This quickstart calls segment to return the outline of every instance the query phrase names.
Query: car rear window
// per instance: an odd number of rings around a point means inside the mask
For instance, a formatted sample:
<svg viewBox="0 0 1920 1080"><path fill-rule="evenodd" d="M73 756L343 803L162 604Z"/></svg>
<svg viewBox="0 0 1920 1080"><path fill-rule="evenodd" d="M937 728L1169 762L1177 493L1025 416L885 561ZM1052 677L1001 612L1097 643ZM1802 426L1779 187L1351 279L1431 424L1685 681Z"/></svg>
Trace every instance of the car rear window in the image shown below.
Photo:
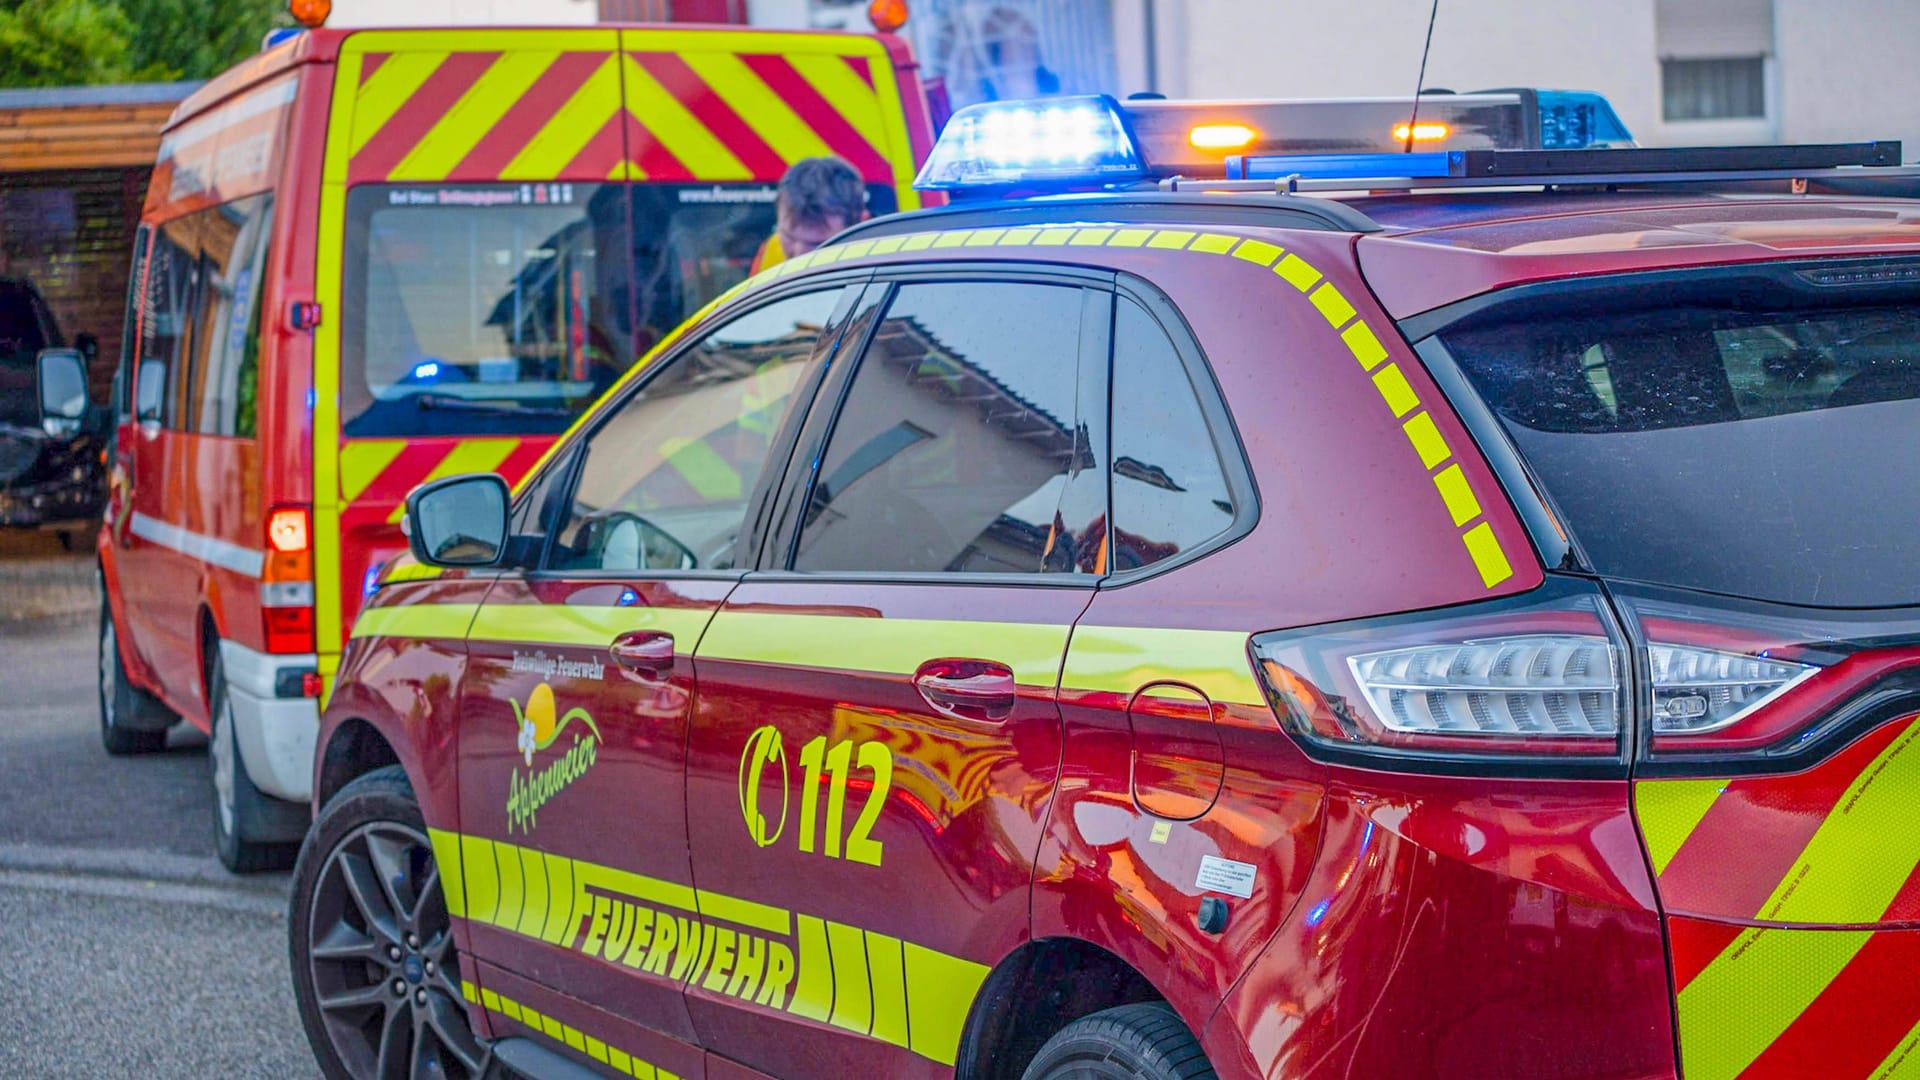
<svg viewBox="0 0 1920 1080"><path fill-rule="evenodd" d="M1812 289L1716 287L1708 281L1677 289L1625 283L1616 291L1576 289L1559 298L1532 291L1523 303L1495 304L1440 331L1436 341L1492 410L1595 570L1606 575L1773 601L1831 607L1920 605L1920 361L1920 293L1904 298L1878 290L1868 304Z"/></svg>

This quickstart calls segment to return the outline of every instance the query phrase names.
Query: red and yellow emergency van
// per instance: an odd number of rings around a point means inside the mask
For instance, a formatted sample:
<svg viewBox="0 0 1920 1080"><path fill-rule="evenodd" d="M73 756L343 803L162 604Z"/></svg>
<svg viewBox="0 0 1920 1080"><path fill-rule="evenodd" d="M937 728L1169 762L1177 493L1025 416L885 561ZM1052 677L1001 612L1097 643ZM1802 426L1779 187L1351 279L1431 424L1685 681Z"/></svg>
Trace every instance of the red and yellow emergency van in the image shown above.
<svg viewBox="0 0 1920 1080"><path fill-rule="evenodd" d="M102 735L110 753L156 750L179 717L210 733L221 857L236 870L285 860L306 823L317 707L352 621L388 559L404 550L401 500L419 482L478 469L517 479L600 393L678 323L745 278L756 250L775 227L775 184L794 161L832 153L860 171L875 214L920 205L910 183L932 140L928 109L906 45L885 35L605 25L570 29L311 30L222 74L183 103L167 126L136 241L109 511L98 544L103 596L100 662ZM688 483L727 484L710 462L687 460Z"/></svg>

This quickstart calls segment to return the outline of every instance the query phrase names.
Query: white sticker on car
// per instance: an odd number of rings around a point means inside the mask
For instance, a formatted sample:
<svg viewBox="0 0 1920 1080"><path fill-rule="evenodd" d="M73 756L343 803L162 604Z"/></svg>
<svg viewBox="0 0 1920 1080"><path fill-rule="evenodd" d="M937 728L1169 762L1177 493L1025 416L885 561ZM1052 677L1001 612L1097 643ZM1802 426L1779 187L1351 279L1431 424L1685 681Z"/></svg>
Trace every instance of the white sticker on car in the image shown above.
<svg viewBox="0 0 1920 1080"><path fill-rule="evenodd" d="M1198 888L1208 891L1220 892L1244 898L1252 897L1256 871L1255 865L1224 859L1210 854L1202 857L1196 883Z"/></svg>

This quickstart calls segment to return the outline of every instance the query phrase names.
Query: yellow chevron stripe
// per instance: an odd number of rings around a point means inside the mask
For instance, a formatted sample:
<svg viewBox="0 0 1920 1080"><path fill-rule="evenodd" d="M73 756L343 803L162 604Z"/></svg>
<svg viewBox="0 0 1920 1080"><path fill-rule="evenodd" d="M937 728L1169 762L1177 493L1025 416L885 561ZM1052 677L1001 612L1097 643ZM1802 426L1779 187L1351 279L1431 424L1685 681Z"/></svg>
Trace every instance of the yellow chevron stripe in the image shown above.
<svg viewBox="0 0 1920 1080"><path fill-rule="evenodd" d="M1876 1080L1915 1080L1920 1077L1920 1025L1916 1025L1870 1074Z"/></svg>
<svg viewBox="0 0 1920 1080"><path fill-rule="evenodd" d="M624 63L625 106L663 146L698 179L716 181L752 179L752 172L670 92L629 55Z"/></svg>
<svg viewBox="0 0 1920 1080"><path fill-rule="evenodd" d="M1756 917L1764 920L1795 923L1864 923L1880 919L1920 860L1920 846L1912 842L1911 824L1914 807L1920 800L1920 721L1915 721L1870 763L1850 785Z"/></svg>
<svg viewBox="0 0 1920 1080"><path fill-rule="evenodd" d="M1253 675L1247 650L1250 635L1244 632L1138 627L1081 626L1075 627L1061 680L1062 687L1130 695L1144 685L1157 680L1173 680L1190 684L1217 702L1261 704L1266 700Z"/></svg>
<svg viewBox="0 0 1920 1080"><path fill-rule="evenodd" d="M673 635L678 652L692 653L713 613L711 608L625 607L596 607L569 605L529 604L514 605L496 603L483 606L467 633L472 640L568 645L604 650L617 635L636 630L661 630ZM435 605L407 605L391 611L428 611Z"/></svg>
<svg viewBox="0 0 1920 1080"><path fill-rule="evenodd" d="M1642 781L1635 785L1635 808L1655 874L1661 874L1719 797L1728 781L1716 778L1705 779Z"/></svg>
<svg viewBox="0 0 1920 1080"><path fill-rule="evenodd" d="M515 51L507 52L495 61L387 176L391 181L436 180L446 177L550 67L563 56L557 51Z"/></svg>
<svg viewBox="0 0 1920 1080"><path fill-rule="evenodd" d="M832 152L823 139L735 54L730 52L701 52L682 55L683 61L711 87L754 131L765 142L789 164L805 158L828 155Z"/></svg>
<svg viewBox="0 0 1920 1080"><path fill-rule="evenodd" d="M1733 1080L1773 1043L1833 980L1873 935L1867 931L1748 928L1679 993L1677 1003L1683 1070L1688 1080Z"/></svg>
<svg viewBox="0 0 1920 1080"><path fill-rule="evenodd" d="M444 51L403 51L389 56L355 94L348 158L357 154L404 105L450 54Z"/></svg>
<svg viewBox="0 0 1920 1080"><path fill-rule="evenodd" d="M876 91L870 87L838 56L798 55L786 58L800 76L805 79L866 142L884 151L886 137L883 129L879 99Z"/></svg>
<svg viewBox="0 0 1920 1080"><path fill-rule="evenodd" d="M620 60L611 54L514 158L501 171L501 180L547 180L559 175L588 142L602 131L619 112L621 96Z"/></svg>
<svg viewBox="0 0 1920 1080"><path fill-rule="evenodd" d="M407 446L406 440L394 439L362 439L347 442L340 447L338 465L341 501L348 504L355 501Z"/></svg>
<svg viewBox="0 0 1920 1080"><path fill-rule="evenodd" d="M519 439L486 438L462 440L419 482L423 484L449 476L480 472L491 472L519 446ZM395 507L388 519L388 524L397 524L404 515L404 501Z"/></svg>

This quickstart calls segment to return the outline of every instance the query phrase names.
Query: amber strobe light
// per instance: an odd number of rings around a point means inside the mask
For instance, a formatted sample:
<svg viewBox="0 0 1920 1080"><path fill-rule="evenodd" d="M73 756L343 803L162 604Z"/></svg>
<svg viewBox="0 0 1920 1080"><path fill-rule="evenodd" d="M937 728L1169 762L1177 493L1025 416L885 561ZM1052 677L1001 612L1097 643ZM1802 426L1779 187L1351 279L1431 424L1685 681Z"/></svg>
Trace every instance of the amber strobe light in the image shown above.
<svg viewBox="0 0 1920 1080"><path fill-rule="evenodd" d="M867 8L868 19L877 33L894 33L900 30L908 20L909 12L906 0L871 0Z"/></svg>
<svg viewBox="0 0 1920 1080"><path fill-rule="evenodd" d="M292 18L300 25L310 29L318 28L324 24L331 11L331 0L289 0L288 11Z"/></svg>
<svg viewBox="0 0 1920 1080"><path fill-rule="evenodd" d="M1404 143L1411 137L1412 141L1419 142L1444 140L1452 133L1448 124L1441 122L1423 122L1411 124L1403 123L1394 126L1392 133L1394 140Z"/></svg>
<svg viewBox="0 0 1920 1080"><path fill-rule="evenodd" d="M1256 132L1250 127L1240 124L1201 124L1189 129L1188 143L1195 149L1221 151L1241 150L1250 145L1256 137Z"/></svg>

